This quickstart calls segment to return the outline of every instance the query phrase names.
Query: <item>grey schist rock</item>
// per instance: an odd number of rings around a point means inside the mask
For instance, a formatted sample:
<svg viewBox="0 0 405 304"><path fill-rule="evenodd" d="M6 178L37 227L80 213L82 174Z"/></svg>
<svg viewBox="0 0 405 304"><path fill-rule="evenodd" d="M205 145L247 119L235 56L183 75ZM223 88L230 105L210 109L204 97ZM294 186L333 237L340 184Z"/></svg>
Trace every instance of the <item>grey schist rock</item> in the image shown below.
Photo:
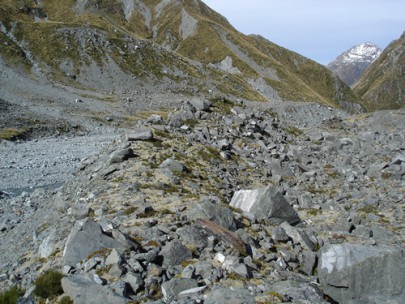
<svg viewBox="0 0 405 304"><path fill-rule="evenodd" d="M165 300L169 302L176 298L181 292L198 287L198 285L197 281L193 279L181 278L175 278L163 283L161 287L163 296Z"/></svg>
<svg viewBox="0 0 405 304"><path fill-rule="evenodd" d="M288 299L284 299L289 302L292 300L293 304L294 303L326 304L329 303L323 300L323 294L316 284L296 281L291 280L281 281L277 282L272 285L271 289L278 294L283 295L288 295Z"/></svg>
<svg viewBox="0 0 405 304"><path fill-rule="evenodd" d="M212 105L211 102L205 99L195 98L196 99L192 99L189 101L192 106L198 111L208 111Z"/></svg>
<svg viewBox="0 0 405 304"><path fill-rule="evenodd" d="M190 111L177 111L179 112L170 113L168 118L169 120L169 126L174 128L178 128L182 126L185 122L192 121L196 121L194 114Z"/></svg>
<svg viewBox="0 0 405 304"><path fill-rule="evenodd" d="M131 148L125 148L113 152L110 156L110 164L120 163L134 157L136 156Z"/></svg>
<svg viewBox="0 0 405 304"><path fill-rule="evenodd" d="M330 245L322 248L319 254L318 275L324 292L334 300L340 303L405 303L405 254L403 249L397 248L390 246L368 246L352 244L341 244L339 245Z"/></svg>
<svg viewBox="0 0 405 304"><path fill-rule="evenodd" d="M134 129L130 131L128 131L126 135L127 139L127 141L140 141L151 140L154 138L152 130L147 128L141 128L137 129Z"/></svg>
<svg viewBox="0 0 405 304"><path fill-rule="evenodd" d="M292 226L288 223L287 222L283 222L280 226L285 232L293 241L293 242L297 244L298 243L306 249L310 251L313 251L315 247L314 243L309 237L302 229L296 228Z"/></svg>
<svg viewBox="0 0 405 304"><path fill-rule="evenodd" d="M263 220L268 219L275 224L279 224L285 221L291 224L295 224L301 221L297 213L284 197L278 189L272 186L269 186L263 189L245 190L236 191L234 194L230 204L233 207L241 209L243 211L253 213L258 220Z"/></svg>
<svg viewBox="0 0 405 304"><path fill-rule="evenodd" d="M163 256L163 264L166 265L178 265L182 263L183 261L192 257L192 254L190 250L179 241L177 240L173 240L173 241L166 244L162 249L160 253L161 256Z"/></svg>
<svg viewBox="0 0 405 304"><path fill-rule="evenodd" d="M401 155L399 155L394 158L393 157L392 164L398 164L405 163L405 154Z"/></svg>
<svg viewBox="0 0 405 304"><path fill-rule="evenodd" d="M256 302L255 297L253 296L247 291L243 289L235 288L226 288L218 287L213 289L213 291L209 294L204 302L206 304L255 304Z"/></svg>
<svg viewBox="0 0 405 304"><path fill-rule="evenodd" d="M63 264L66 265L74 266L81 261L88 258L88 256L97 251L107 248L113 249L114 248L120 251L126 250L124 249L128 248L116 240L104 234L103 234L101 226L89 218L76 222L66 242L63 257Z"/></svg>
<svg viewBox="0 0 405 304"><path fill-rule="evenodd" d="M128 283L131 287L133 292L136 293L143 288L145 284L141 274L139 273L126 273L122 278L124 282Z"/></svg>
<svg viewBox="0 0 405 304"><path fill-rule="evenodd" d="M66 277L62 279L62 287L66 295L67 295L72 299L75 304L97 304L101 303L118 304L123 304L128 302L129 300L115 293L110 287L106 286L102 286L93 281L89 276L85 275L74 275L76 276Z"/></svg>
<svg viewBox="0 0 405 304"><path fill-rule="evenodd" d="M177 172L181 172L185 170L186 169L185 165L177 161L170 158L168 159L167 159L160 164L159 168L164 169L168 169L171 171Z"/></svg>
<svg viewBox="0 0 405 304"><path fill-rule="evenodd" d="M205 249L208 245L208 238L210 235L207 231L203 229L198 225L189 225L191 226L182 227L176 230L176 234L178 234L179 235L181 240L185 243L193 245L196 248Z"/></svg>
<svg viewBox="0 0 405 304"><path fill-rule="evenodd" d="M44 239L39 247L38 251L38 255L42 258L47 258L53 254L56 248L55 237L52 233L51 235L49 235Z"/></svg>
<svg viewBox="0 0 405 304"><path fill-rule="evenodd" d="M190 210L187 214L187 218L190 220L205 219L210 220L223 227L232 231L235 231L236 227L236 224L233 217L232 211L228 209L217 204L207 202L203 202L198 204Z"/></svg>

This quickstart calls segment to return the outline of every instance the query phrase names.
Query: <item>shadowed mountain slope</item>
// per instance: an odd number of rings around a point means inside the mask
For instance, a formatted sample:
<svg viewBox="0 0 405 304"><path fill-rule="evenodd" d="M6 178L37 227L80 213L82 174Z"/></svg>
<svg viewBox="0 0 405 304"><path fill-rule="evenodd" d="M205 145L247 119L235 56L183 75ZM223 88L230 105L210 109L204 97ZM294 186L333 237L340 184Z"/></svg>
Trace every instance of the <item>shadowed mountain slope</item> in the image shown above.
<svg viewBox="0 0 405 304"><path fill-rule="evenodd" d="M404 72L405 64L405 31L400 38L394 41L384 50L382 54L368 69L354 86L354 91L363 98L365 107L369 110L396 109L403 108L405 105L405 76Z"/></svg>

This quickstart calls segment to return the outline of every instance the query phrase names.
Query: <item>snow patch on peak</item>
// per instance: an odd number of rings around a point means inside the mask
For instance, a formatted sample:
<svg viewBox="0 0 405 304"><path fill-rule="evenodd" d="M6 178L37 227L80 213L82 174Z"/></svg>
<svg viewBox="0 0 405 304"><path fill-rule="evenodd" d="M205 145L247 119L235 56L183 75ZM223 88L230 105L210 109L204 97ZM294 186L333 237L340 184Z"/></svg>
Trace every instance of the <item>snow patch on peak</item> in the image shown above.
<svg viewBox="0 0 405 304"><path fill-rule="evenodd" d="M353 47L348 51L342 54L342 63L359 62L368 62L372 63L373 62L381 55L382 51L378 46L372 43L367 42L355 46Z"/></svg>

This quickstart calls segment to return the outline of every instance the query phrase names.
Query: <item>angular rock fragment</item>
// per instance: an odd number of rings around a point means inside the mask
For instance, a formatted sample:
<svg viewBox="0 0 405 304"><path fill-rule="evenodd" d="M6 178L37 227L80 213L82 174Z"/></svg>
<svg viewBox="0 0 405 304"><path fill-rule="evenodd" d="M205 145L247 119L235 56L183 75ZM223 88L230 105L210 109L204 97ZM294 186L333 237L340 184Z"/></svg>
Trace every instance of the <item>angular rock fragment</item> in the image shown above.
<svg viewBox="0 0 405 304"><path fill-rule="evenodd" d="M169 126L173 127L174 128L178 128L180 127L186 122L196 121L194 114L190 111L178 111L180 112L170 113L169 116Z"/></svg>
<svg viewBox="0 0 405 304"><path fill-rule="evenodd" d="M218 287L213 289L213 291L209 294L204 302L206 304L256 304L255 296L253 296L247 291L243 289L235 288L228 288Z"/></svg>
<svg viewBox="0 0 405 304"><path fill-rule="evenodd" d="M160 115L154 114L153 114L147 119L147 123L156 124L161 124L163 123L163 119Z"/></svg>
<svg viewBox="0 0 405 304"><path fill-rule="evenodd" d="M169 302L176 298L180 292L181 293L183 291L198 287L198 285L197 281L193 279L179 278L175 278L171 280L163 283L161 287L163 296L165 300Z"/></svg>
<svg viewBox="0 0 405 304"><path fill-rule="evenodd" d="M142 128L138 129L135 129L130 131L126 134L127 140L128 141L139 141L152 140L154 136L153 135L152 130L147 128Z"/></svg>
<svg viewBox="0 0 405 304"><path fill-rule="evenodd" d="M205 230L201 229L201 227L197 225L191 225L189 226L188 226L177 229L176 233L179 235L181 240L187 244L191 244L194 247L202 250L208 246L208 238L210 234Z"/></svg>
<svg viewBox="0 0 405 304"><path fill-rule="evenodd" d="M227 229L235 231L236 227L236 224L233 217L232 211L228 209L217 204L209 203L210 202L206 202L198 204L187 213L187 217L189 220L206 219L214 222L217 224L222 226Z"/></svg>
<svg viewBox="0 0 405 304"><path fill-rule="evenodd" d="M272 286L272 291L279 295L287 295L288 299L283 299L287 302L300 303L311 303L324 304L329 303L323 300L323 294L319 287L314 284L304 282L300 282L289 280L284 281L275 282Z"/></svg>
<svg viewBox="0 0 405 304"><path fill-rule="evenodd" d="M66 295L67 295L73 300L75 304L96 304L100 303L121 304L127 303L129 300L115 293L110 287L106 286L101 286L85 275L74 275L76 276L66 277L62 279L62 287Z"/></svg>
<svg viewBox="0 0 405 304"><path fill-rule="evenodd" d="M38 254L41 258L48 258L55 251L56 247L55 241L54 239L54 235L51 234L44 239L39 247Z"/></svg>
<svg viewBox="0 0 405 304"><path fill-rule="evenodd" d="M294 243L298 243L300 244L306 249L311 251L314 250L315 246L314 242L313 242L303 230L296 228L292 226L286 222L285 222L280 225L280 226L285 232L293 241Z"/></svg>
<svg viewBox="0 0 405 304"><path fill-rule="evenodd" d="M108 248L111 249L115 248L119 251L124 251L127 247L114 239L104 234L103 233L100 225L90 219L86 219L76 222L67 240L64 251L63 258L63 264L66 265L74 266L81 261L88 258L94 252Z"/></svg>
<svg viewBox="0 0 405 304"><path fill-rule="evenodd" d="M269 186L264 189L244 190L236 191L234 194L230 204L233 207L238 208L246 212L249 212L255 215L258 220L263 220L268 219L274 223L279 224L285 221L291 224L295 224L301 221L297 213L280 192L274 186Z"/></svg>
<svg viewBox="0 0 405 304"><path fill-rule="evenodd" d="M192 257L192 254L190 250L179 241L177 240L173 240L173 241L169 243L164 247L162 249L160 253L161 256L163 256L163 264L166 265L178 265L182 263L183 261Z"/></svg>
<svg viewBox="0 0 405 304"><path fill-rule="evenodd" d="M144 285L145 284L143 279L142 278L141 274L137 273L128 273L122 278L124 282L128 283L131 287L134 293L138 292Z"/></svg>
<svg viewBox="0 0 405 304"><path fill-rule="evenodd" d="M398 164L405 163L405 154L401 155L399 155L394 158L393 159L391 163L394 164Z"/></svg>
<svg viewBox="0 0 405 304"><path fill-rule="evenodd" d="M211 106L211 102L205 99L201 99L199 98L197 99L192 99L189 101L192 106L198 111L207 111L209 110Z"/></svg>
<svg viewBox="0 0 405 304"><path fill-rule="evenodd" d="M118 150L114 152L110 155L110 164L120 163L136 156L131 148L126 148L124 149Z"/></svg>
<svg viewBox="0 0 405 304"><path fill-rule="evenodd" d="M183 164L177 161L170 158L168 159L167 159L160 164L159 168L165 169L169 169L170 171L181 172L185 170L186 168Z"/></svg>
<svg viewBox="0 0 405 304"><path fill-rule="evenodd" d="M330 245L322 248L319 254L318 275L324 292L334 300L340 303L405 303L405 253L403 249L390 246L368 246L352 244L342 244L338 245Z"/></svg>

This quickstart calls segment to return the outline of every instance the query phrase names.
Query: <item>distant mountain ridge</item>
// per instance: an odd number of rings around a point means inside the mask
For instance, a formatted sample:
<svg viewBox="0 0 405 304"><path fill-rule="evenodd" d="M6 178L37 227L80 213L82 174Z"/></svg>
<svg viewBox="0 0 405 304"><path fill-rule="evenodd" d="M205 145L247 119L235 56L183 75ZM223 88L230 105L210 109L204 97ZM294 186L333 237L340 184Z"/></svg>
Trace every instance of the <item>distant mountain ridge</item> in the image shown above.
<svg viewBox="0 0 405 304"><path fill-rule="evenodd" d="M133 87L151 87L158 89L191 94L204 94L211 98L218 96L257 101L276 100L309 101L338 107L358 102L357 97L346 85L323 66L300 55L276 45L259 36L247 36L235 30L227 20L199 0L73 0L58 2L47 0L40 1L28 0L5 0L0 9L0 42L8 47L0 49L0 56L11 64L22 63L30 70L33 66L53 80L71 85L117 94L131 91Z"/></svg>
<svg viewBox="0 0 405 304"><path fill-rule="evenodd" d="M385 49L381 55L366 71L354 86L354 90L364 101L364 106L370 111L389 109L397 109L405 107L405 30L399 39L395 40Z"/></svg>
<svg viewBox="0 0 405 304"><path fill-rule="evenodd" d="M330 70L348 85L350 86L357 82L366 69L381 55L382 51L378 46L369 42L367 42L354 46L347 51L343 53L330 63L327 66Z"/></svg>

